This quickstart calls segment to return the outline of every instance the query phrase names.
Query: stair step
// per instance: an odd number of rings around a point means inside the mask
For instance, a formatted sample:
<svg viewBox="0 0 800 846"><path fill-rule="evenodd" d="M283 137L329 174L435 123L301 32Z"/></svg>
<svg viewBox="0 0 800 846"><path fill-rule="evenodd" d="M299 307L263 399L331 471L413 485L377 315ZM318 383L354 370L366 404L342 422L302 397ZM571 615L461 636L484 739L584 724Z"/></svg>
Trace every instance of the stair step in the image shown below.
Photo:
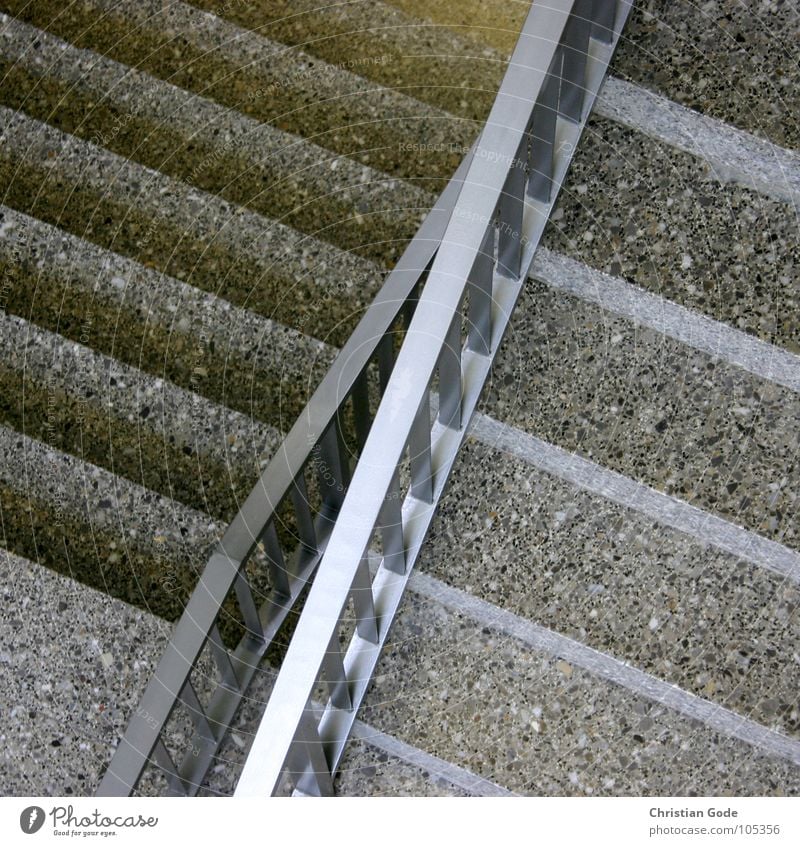
<svg viewBox="0 0 800 846"><path fill-rule="evenodd" d="M700 4L686 2L670 3L648 0L635 3L612 65L613 72L634 80L682 104L740 127L785 147L800 149L800 127L796 118L800 111L800 66L796 47L800 39L800 14L795 3L767 4L721 0Z"/></svg>
<svg viewBox="0 0 800 846"><path fill-rule="evenodd" d="M484 122L503 76L510 53L502 53L439 25L407 14L390 4L376 1L322 5L314 0L263 0L257 4L219 4L209 0L193 0L191 4L283 44L296 46L332 65L344 67L377 84L401 91L436 108L471 121Z"/></svg>
<svg viewBox="0 0 800 846"><path fill-rule="evenodd" d="M0 267L5 275L4 309L92 349L228 407L287 432L335 357L335 351L324 343L127 258L6 206L0 206Z"/></svg>
<svg viewBox="0 0 800 846"><path fill-rule="evenodd" d="M78 796L92 793L131 712L136 708L147 681L169 637L169 625L155 616L0 549L0 576L4 612L0 618L0 663L3 667L4 686L0 706L0 777L5 795L30 796Z"/></svg>
<svg viewBox="0 0 800 846"><path fill-rule="evenodd" d="M405 145L413 141L448 148L452 144L469 145L480 127L469 122L459 122L441 110L362 78L367 65L361 60L349 70L352 53L339 64L328 64L308 52L269 40L271 33L265 30L250 31L186 3L174 2L165 7L159 0L89 0L66 7L54 0L29 4L23 0L4 0L4 11L80 46L106 54L110 58L235 109L259 121L302 136L323 147L394 175L413 177L449 177L461 157L455 153L410 157Z"/></svg>
<svg viewBox="0 0 800 846"><path fill-rule="evenodd" d="M6 19L0 37L0 68L5 80L0 100L6 105L135 161L307 233L314 233L339 246L389 262L395 255L398 244L411 239L432 202L427 192L236 112L92 52L78 49L47 32L12 19Z"/></svg>
<svg viewBox="0 0 800 846"><path fill-rule="evenodd" d="M615 276L621 276L650 291L792 351L800 352L800 295L794 270L800 260L794 206L738 186L725 184L726 174L716 172L701 160L605 119L593 117L575 158L544 241L545 245Z"/></svg>
<svg viewBox="0 0 800 846"><path fill-rule="evenodd" d="M0 177L8 186L4 202L14 208L228 300L327 340L342 343L357 322L359 310L369 304L381 281L372 262L332 247L319 254L319 242L283 225L170 178L30 118L0 106L3 145L0 149Z"/></svg>
<svg viewBox="0 0 800 846"><path fill-rule="evenodd" d="M468 442L458 459L445 497L420 560L422 571L483 600L617 658L652 675L786 735L800 737L800 717L794 695L800 676L794 654L800 626L796 610L800 597L800 571L793 581L654 521L649 517L536 469L484 443Z"/></svg>
<svg viewBox="0 0 800 846"><path fill-rule="evenodd" d="M800 541L792 516L797 509L798 470L793 458L799 437L800 397L794 391L758 377L647 328L643 328L562 292L531 280L524 290L505 344L499 353L482 407L495 418L598 463L796 549Z"/></svg>
<svg viewBox="0 0 800 846"><path fill-rule="evenodd" d="M206 559L208 549L220 536L226 525L115 474L0 425L0 507L3 513L4 545L10 551L76 579L89 586L169 620L177 619Z"/></svg>
<svg viewBox="0 0 800 846"><path fill-rule="evenodd" d="M782 795L796 793L800 785L798 770L791 762L770 758L738 741L721 736L696 721L689 720L567 662L527 648L514 639L475 627L471 621L417 596L407 595L360 715L367 722L517 792L538 795L686 795L697 791L709 795Z"/></svg>
<svg viewBox="0 0 800 846"><path fill-rule="evenodd" d="M180 388L163 379L153 377L18 318L0 315L0 423L125 477L170 498L230 522L281 441L280 432Z"/></svg>

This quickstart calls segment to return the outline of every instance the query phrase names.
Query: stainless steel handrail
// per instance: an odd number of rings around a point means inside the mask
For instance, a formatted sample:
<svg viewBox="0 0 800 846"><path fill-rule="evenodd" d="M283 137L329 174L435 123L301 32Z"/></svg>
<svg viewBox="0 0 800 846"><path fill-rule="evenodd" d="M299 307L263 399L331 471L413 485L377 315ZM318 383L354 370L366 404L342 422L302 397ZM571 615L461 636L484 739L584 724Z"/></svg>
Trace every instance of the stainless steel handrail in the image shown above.
<svg viewBox="0 0 800 846"><path fill-rule="evenodd" d="M373 416L367 384L371 367L379 371L379 391L384 390L394 363L393 332L407 327L416 303L416 295L441 241L470 158L469 154L438 200L272 459L212 554L196 586L96 791L99 796L131 795L149 766L154 766L166 775L170 795L196 795L262 658L313 575L327 543L349 480L349 462L342 440L342 418L349 407L354 417L360 446L364 444ZM234 593L249 631L233 650L225 648L217 624L223 604ZM192 684L191 674L204 647L211 648L220 678L210 702L203 707ZM275 587L258 607L244 568L261 543ZM164 738L165 727L176 708L184 709L196 726L177 763ZM276 515L286 501L291 501L300 536L294 550L282 550L276 531ZM325 478L319 485L326 497L318 514L311 514L306 478L316 464L324 469Z"/></svg>
<svg viewBox="0 0 800 846"><path fill-rule="evenodd" d="M287 778L298 794L329 795L346 742L428 528L530 266L536 248L632 3L622 0L548 0L532 6L490 115L471 157L454 206L341 507L241 777L236 796L272 795L282 790ZM344 655L339 648L346 610L352 599L356 624ZM331 696L321 709L312 699L321 679L325 679ZM430 424L434 380L438 373L438 419ZM380 556L371 549L378 534L383 547Z"/></svg>

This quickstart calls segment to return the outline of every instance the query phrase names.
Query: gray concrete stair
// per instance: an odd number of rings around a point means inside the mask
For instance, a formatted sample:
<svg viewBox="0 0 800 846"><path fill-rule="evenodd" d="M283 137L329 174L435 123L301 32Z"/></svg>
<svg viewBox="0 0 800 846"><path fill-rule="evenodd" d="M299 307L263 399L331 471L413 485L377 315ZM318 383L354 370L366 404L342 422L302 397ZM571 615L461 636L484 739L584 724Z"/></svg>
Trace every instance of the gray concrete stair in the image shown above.
<svg viewBox="0 0 800 846"><path fill-rule="evenodd" d="M0 268L0 507L5 591L12 589L3 664L19 702L0 701L10 753L3 761L3 792L90 792L216 539L322 376L489 108L519 21L519 4L344 3L313 14L310 1L220 5L93 0L71 5L3 1L0 62L10 81L0 96ZM535 793L566 795L796 794L800 785L795 641L798 634L797 391L759 364L743 369L707 342L646 326L542 274L528 284L481 408L367 700L337 787L342 794ZM549 250L639 286L634 296L659 295L726 330L773 347L790 370L798 350L794 241L789 204L732 184L687 154L605 118L593 118L545 240ZM230 794L275 672L267 663L207 779L207 793ZM67 632L26 675L25 631L45 640L68 618ZM649 22L639 15L617 62L624 68ZM60 670L62 688L44 688ZM31 704L44 690L47 709Z"/></svg>

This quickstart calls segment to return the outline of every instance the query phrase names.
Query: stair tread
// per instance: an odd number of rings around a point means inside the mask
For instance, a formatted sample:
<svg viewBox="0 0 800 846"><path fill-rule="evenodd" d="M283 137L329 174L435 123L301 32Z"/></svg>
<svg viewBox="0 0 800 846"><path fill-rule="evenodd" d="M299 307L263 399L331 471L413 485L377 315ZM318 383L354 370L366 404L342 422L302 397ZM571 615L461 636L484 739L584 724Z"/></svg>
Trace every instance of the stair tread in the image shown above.
<svg viewBox="0 0 800 846"><path fill-rule="evenodd" d="M130 714L134 710L169 635L170 625L153 615L0 549L0 575L4 600L0 625L4 687L2 709L3 754L0 758L0 775L6 795L84 795L93 791Z"/></svg>
<svg viewBox="0 0 800 846"><path fill-rule="evenodd" d="M520 645L515 639L474 627L469 620L417 596L408 595L395 622L392 640L377 670L361 712L367 723L467 768L515 792L539 795L685 795L690 792L706 795L780 795L796 793L800 787L798 770L791 762L777 760L711 730L566 662Z"/></svg>
<svg viewBox="0 0 800 846"><path fill-rule="evenodd" d="M320 231L323 237L348 249L372 249L380 257L383 243L392 255L391 239L411 238L432 197L410 182L391 177L343 155L333 153L308 140L276 128L87 49L79 49L45 31L8 18L0 34L0 58L6 69L5 104L110 150L306 232Z"/></svg>

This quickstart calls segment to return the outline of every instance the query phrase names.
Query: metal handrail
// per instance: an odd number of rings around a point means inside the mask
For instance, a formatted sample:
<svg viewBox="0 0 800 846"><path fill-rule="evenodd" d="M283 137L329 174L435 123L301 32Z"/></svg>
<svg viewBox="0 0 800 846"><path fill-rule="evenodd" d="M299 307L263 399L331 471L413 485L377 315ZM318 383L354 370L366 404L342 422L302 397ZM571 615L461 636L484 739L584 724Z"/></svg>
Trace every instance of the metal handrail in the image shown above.
<svg viewBox="0 0 800 846"><path fill-rule="evenodd" d="M349 407L354 416L359 446L363 446L373 417L368 388L370 368L378 369L380 394L386 387L394 362L393 332L407 327L416 303L416 296L443 236L470 159L470 153L452 178L259 479L213 552L104 774L95 795L104 796L130 795L150 765L166 774L170 795L196 795L264 654L312 577L325 549L349 480L349 464L342 435L343 418ZM234 650L226 648L217 624L224 603L234 594L248 630ZM164 740L165 729L176 708L183 708L195 724L194 732L177 763ZM207 706L201 703L190 677L207 645L212 652L220 679ZM258 607L244 567L261 546L274 587ZM276 516L285 502L291 501L300 535L295 548L286 552L277 538ZM320 511L313 515L307 493L307 476L314 468L323 477L319 484L324 497Z"/></svg>
<svg viewBox="0 0 800 846"><path fill-rule="evenodd" d="M550 0L533 3L489 118L469 159L466 174L347 491L236 790L236 796L273 795L281 791L287 778L298 794L329 795L344 748L433 515L530 266L536 248L630 8L628 0ZM356 626L343 656L340 646L346 611L352 599ZM312 698L323 678L331 696L321 709ZM438 374L438 419L430 424L434 377ZM371 550L378 534L382 543L381 556Z"/></svg>

